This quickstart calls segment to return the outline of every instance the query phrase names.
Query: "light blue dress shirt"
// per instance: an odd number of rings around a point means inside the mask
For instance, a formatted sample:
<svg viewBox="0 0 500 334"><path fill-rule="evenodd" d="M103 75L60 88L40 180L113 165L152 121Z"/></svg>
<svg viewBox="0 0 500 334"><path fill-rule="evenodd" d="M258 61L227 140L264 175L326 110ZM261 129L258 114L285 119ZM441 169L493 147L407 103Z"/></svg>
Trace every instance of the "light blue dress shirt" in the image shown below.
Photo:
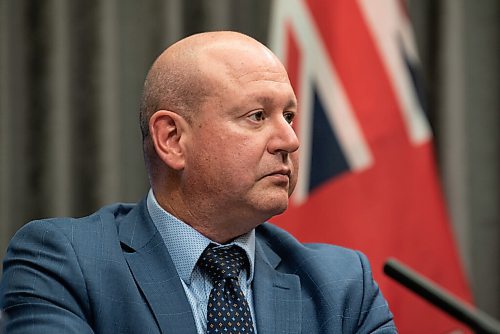
<svg viewBox="0 0 500 334"><path fill-rule="evenodd" d="M208 300L212 286L210 278L201 271L196 264L201 254L210 243L213 243L220 246L220 244L207 238L163 209L158 203L152 190L150 190L147 199L147 206L149 214L162 237L175 266L185 291L193 313L198 333L202 334L206 333L207 319L207 308ZM251 285L253 280L254 270L255 246L255 230L253 230L239 237L230 243L232 245L237 245L243 249L246 253L250 264L249 273L244 270L240 273L239 282L242 290L247 300L254 322L254 330L256 331L252 291Z"/></svg>

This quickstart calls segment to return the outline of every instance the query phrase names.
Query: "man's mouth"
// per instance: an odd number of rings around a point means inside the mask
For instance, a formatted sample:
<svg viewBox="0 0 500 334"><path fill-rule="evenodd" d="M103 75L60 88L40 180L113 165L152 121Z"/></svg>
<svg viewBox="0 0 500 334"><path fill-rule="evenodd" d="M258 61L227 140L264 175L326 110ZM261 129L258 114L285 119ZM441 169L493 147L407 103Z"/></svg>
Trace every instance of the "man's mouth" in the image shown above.
<svg viewBox="0 0 500 334"><path fill-rule="evenodd" d="M279 182L284 182L288 183L291 175L291 170L288 168L281 168L283 169L279 169L267 174L263 177L267 178L271 178L276 181Z"/></svg>

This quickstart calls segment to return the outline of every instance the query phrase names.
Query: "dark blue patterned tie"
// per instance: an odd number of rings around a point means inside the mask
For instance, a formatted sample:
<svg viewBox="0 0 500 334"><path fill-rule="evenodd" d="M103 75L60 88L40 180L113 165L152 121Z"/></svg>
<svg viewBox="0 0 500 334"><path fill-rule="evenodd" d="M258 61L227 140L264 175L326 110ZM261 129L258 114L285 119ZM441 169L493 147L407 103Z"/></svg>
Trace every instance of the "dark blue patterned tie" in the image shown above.
<svg viewBox="0 0 500 334"><path fill-rule="evenodd" d="M201 255L198 263L201 269L207 273L211 278L213 283L213 287L210 294L207 306L207 334L218 333L254 333L253 323L249 307L239 284L238 279L241 270L248 267L248 260L246 255L240 247L236 246L232 246L215 248L215 244L210 244Z"/></svg>

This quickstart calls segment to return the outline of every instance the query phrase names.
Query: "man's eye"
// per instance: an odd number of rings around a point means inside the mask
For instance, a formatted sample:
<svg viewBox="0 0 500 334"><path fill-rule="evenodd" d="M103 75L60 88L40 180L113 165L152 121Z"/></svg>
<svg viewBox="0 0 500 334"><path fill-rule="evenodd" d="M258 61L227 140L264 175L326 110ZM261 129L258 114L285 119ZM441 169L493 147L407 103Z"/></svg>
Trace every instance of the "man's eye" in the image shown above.
<svg viewBox="0 0 500 334"><path fill-rule="evenodd" d="M293 119L295 118L295 114L291 112L286 112L288 113L284 113L283 116L288 123L291 124L293 123Z"/></svg>
<svg viewBox="0 0 500 334"><path fill-rule="evenodd" d="M261 111L257 111L259 112L256 112L250 115L249 118L254 121L262 121L264 118L264 113Z"/></svg>

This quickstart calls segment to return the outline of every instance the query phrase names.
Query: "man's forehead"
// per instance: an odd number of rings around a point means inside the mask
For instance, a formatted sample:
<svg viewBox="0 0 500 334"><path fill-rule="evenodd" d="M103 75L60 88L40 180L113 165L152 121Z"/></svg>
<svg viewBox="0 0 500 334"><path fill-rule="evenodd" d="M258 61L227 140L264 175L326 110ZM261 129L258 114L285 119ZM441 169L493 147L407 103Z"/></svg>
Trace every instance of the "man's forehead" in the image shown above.
<svg viewBox="0 0 500 334"><path fill-rule="evenodd" d="M267 108L279 108L284 110L297 109L297 101L293 90L290 84L286 83L270 81L271 82L261 81L259 82L255 81L242 85L233 85L228 92L220 94L224 97L228 95L232 96L231 100L236 104L254 108L260 106Z"/></svg>
<svg viewBox="0 0 500 334"><path fill-rule="evenodd" d="M283 67L276 63L270 64L265 62L261 62L257 59L253 59L250 63L243 60L238 66L231 66L226 63L220 63L214 66L210 66L208 70L213 81L218 83L221 87L225 87L246 90L259 90L259 87L274 87L282 91L289 90L293 93L287 73Z"/></svg>

